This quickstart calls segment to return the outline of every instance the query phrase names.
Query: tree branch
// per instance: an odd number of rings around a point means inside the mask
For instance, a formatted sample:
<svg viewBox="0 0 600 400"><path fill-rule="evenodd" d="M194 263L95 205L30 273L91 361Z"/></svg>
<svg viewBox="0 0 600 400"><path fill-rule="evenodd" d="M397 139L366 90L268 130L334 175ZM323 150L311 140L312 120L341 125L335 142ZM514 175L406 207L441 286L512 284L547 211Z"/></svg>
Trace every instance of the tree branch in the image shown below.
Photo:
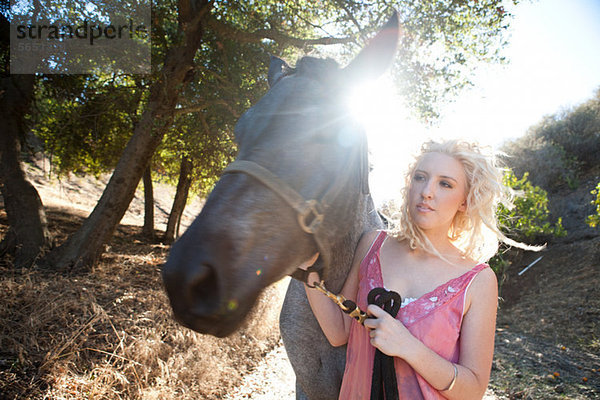
<svg viewBox="0 0 600 400"><path fill-rule="evenodd" d="M203 103L192 105L187 107L175 108L175 115L177 116L190 113L201 112L206 110L212 105L220 105L224 107L231 112L231 113L235 118L239 118L239 113L233 109L231 105L224 100L220 99L215 100L208 103Z"/></svg>
<svg viewBox="0 0 600 400"><path fill-rule="evenodd" d="M223 37L231 39L241 43L257 43L265 39L270 39L278 43L291 45L298 48L302 48L308 45L321 45L344 44L356 41L351 37L344 37L340 38L332 37L325 37L313 39L304 39L293 37L272 28L268 29L259 29L253 32L248 32L237 29L214 18L209 18L207 22L208 27Z"/></svg>
<svg viewBox="0 0 600 400"><path fill-rule="evenodd" d="M175 110L175 114L176 116L190 113L199 112L203 111L207 109L207 105L206 103L202 103L202 104L193 105L188 107L176 108Z"/></svg>
<svg viewBox="0 0 600 400"><path fill-rule="evenodd" d="M360 37L363 42L366 42L366 36L363 29L350 10L346 5L345 1L336 0L336 4L345 11L347 15L350 20L358 29Z"/></svg>

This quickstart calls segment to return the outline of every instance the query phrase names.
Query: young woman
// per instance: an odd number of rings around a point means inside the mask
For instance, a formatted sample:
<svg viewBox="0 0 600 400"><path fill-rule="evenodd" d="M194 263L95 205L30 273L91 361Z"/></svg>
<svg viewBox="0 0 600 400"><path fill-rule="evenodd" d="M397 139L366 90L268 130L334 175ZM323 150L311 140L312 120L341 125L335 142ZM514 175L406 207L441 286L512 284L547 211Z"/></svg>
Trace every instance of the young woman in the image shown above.
<svg viewBox="0 0 600 400"><path fill-rule="evenodd" d="M369 398L375 348L388 355L393 356L400 399L482 399L488 383L493 355L497 300L497 281L494 273L485 262L497 251L499 240L524 247L506 238L498 229L495 214L497 203L508 201L508 189L502 185L502 174L492 154L487 154L477 145L459 141L449 141L441 143L428 142L408 172L397 226L388 232L377 231L364 234L357 247L352 268L341 293L371 315L362 326L342 312L336 305L318 291L306 286L306 292L313 311L324 333L333 346L347 345L347 360L340 396L344 400ZM384 287L400 294L404 301L396 319L377 306L367 304L367 293L375 287ZM314 271L307 279L311 283L320 280ZM316 261L318 254L300 267L306 268Z"/></svg>

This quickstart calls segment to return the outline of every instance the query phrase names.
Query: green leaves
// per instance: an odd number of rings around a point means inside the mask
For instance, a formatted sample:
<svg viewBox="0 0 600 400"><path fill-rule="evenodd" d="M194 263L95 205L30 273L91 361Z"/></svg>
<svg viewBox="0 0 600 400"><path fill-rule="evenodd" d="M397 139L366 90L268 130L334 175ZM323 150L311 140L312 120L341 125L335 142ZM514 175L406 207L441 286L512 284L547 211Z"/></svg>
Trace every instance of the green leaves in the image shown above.
<svg viewBox="0 0 600 400"><path fill-rule="evenodd" d="M409 101L409 106L415 114L423 119L435 119L442 104L453 99L464 87L471 84L471 78L476 68L483 63L503 62L501 51L507 42L505 34L513 16L504 9L505 2L498 0L474 1L469 2L437 0L355 1L323 0L317 2L287 1L282 2L245 0L237 2L224 1L215 3L213 17L220 23L211 25L214 35L240 42L261 43L277 55L285 57L292 47L300 47L303 53L321 54L336 58L351 58L385 21L394 9L398 11L402 31L400 48L393 72L400 90ZM312 40L327 38L344 39L345 45L335 47L335 51L327 45L316 45Z"/></svg>
<svg viewBox="0 0 600 400"><path fill-rule="evenodd" d="M559 237L566 236L566 232L562 226L562 220L559 216L555 224L551 224L549 220L548 199L546 191L537 186L532 185L528 180L528 173L525 173L521 179L518 179L512 170L507 170L503 178L504 184L514 190L518 196L514 201L514 207L509 209L502 205L500 205L497 213L499 222L502 229L507 235L518 241L532 241L542 235L549 235Z"/></svg>
<svg viewBox="0 0 600 400"><path fill-rule="evenodd" d="M49 153L54 167L60 175L71 172L92 174L97 176L114 168L126 143L133 132L134 124L138 114L138 108L142 91L136 85L133 79L127 76L116 78L112 76L74 75L70 76L52 76L44 78L39 85L36 102L37 112L32 115L33 131L44 143L45 151Z"/></svg>
<svg viewBox="0 0 600 400"><path fill-rule="evenodd" d="M239 116L265 93L269 54L281 56L293 64L303 54L326 55L340 59L352 57L385 21L394 9L398 11L403 33L394 72L399 86L414 112L424 119L434 119L442 103L450 99L469 83L470 75L480 62L501 62L499 51L505 43L504 32L511 16L500 9L503 3L499 0L460 1L430 0L318 1L227 0L214 2L206 18L200 47L195 57L195 67L176 107L190 111L179 111L153 161L155 170L166 180L176 180L182 152L195 161L196 192L207 193L222 169L235 154L236 148L232 141L233 129ZM148 99L147 87L160 77L159 72L166 53L182 40L185 31L179 23L178 1L170 0L153 4L152 21L152 74L144 77L130 75L112 76L58 76L42 78L37 97L38 112L31 117L35 133L41 137L58 171L98 174L113 169ZM338 46L318 45L330 38L338 40Z"/></svg>
<svg viewBox="0 0 600 400"><path fill-rule="evenodd" d="M517 196L513 202L514 206L509 209L500 203L497 213L499 225L503 233L514 240L527 243L539 242L541 238L550 236L563 237L568 234L562 225L562 220L560 216L554 224L549 223L548 197L547 192L538 186L533 185L528 179L529 174L526 172L519 180L512 170L507 169L503 177L503 183L514 191ZM501 286L505 279L505 271L511 265L504 255L505 251L501 251L489 260L489 265L497 274Z"/></svg>
<svg viewBox="0 0 600 400"><path fill-rule="evenodd" d="M593 228L597 227L600 223L600 181L594 190L591 191L591 194L596 197L590 203L596 207L595 214L590 215L585 219L588 225Z"/></svg>
<svg viewBox="0 0 600 400"><path fill-rule="evenodd" d="M434 120L441 105L451 100L464 88L471 85L471 80L476 69L484 63L499 63L504 61L501 51L506 44L506 30L512 17L509 13L505 12L501 1L475 1L471 2L426 0L417 2L411 1L399 1L394 3L401 16L401 25L404 29L396 68L394 74L402 92L410 101L409 105L421 119Z"/></svg>

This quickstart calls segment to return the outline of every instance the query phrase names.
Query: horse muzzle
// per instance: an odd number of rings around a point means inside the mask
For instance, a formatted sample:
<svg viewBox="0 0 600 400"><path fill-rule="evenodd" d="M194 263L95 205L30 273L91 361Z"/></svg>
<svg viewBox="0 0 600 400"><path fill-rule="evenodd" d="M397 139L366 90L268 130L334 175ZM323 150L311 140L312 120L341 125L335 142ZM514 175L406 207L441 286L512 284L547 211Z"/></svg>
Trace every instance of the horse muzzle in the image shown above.
<svg viewBox="0 0 600 400"><path fill-rule="evenodd" d="M190 259L197 262L186 261L186 257L179 257L175 248L162 269L163 282L170 301L175 319L185 326L195 331L220 337L227 336L237 329L250 309L255 299L242 298L228 292L218 272L218 267L212 263L206 262L198 262L196 257Z"/></svg>

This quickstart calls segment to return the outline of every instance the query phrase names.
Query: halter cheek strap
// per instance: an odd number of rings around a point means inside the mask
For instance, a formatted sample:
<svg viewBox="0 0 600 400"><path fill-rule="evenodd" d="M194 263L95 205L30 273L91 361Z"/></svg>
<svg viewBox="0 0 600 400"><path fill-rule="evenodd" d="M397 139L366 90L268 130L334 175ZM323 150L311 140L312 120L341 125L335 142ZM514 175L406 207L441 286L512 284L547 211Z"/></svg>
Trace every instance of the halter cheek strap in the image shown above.
<svg viewBox="0 0 600 400"><path fill-rule="evenodd" d="M331 264L331 246L328 241L326 231L323 226L326 213L335 199L340 193L352 176L346 172L351 171L352 163L356 162L360 170L361 189L363 194L368 194L368 156L366 142L366 136L362 135L358 149L360 160L356 161L356 156L349 155L341 171L344 179L336 179L326 191L320 200L314 199L306 200L293 188L269 170L255 162L247 160L237 160L232 163L224 170L223 174L238 173L244 173L254 178L278 195L290 206L296 211L298 223L303 231L313 236L320 254L321 263L316 263L307 270L297 269L290 276L305 283L309 273L314 271L320 274Z"/></svg>
<svg viewBox="0 0 600 400"><path fill-rule="evenodd" d="M323 201L313 200L306 200L290 186L279 178L269 170L254 162L245 160L237 160L232 163L224 170L223 174L238 172L242 172L247 174L258 180L263 184L281 197L297 212L299 224L305 233L314 234L317 232L324 217L324 211L327 206Z"/></svg>
<svg viewBox="0 0 600 400"><path fill-rule="evenodd" d="M330 261L330 255L324 241L322 225L328 205L327 201L336 195L339 190L336 186L332 186L320 201L315 199L306 200L289 185L267 169L254 162L246 160L237 160L232 163L224 170L223 174L236 173L244 173L254 178L278 195L296 211L298 223L304 232L313 235L320 253L320 258L324 259L322 264L315 264L306 271L301 269L298 269L290 275L295 279L305 282L310 272L314 271L320 274L325 267Z"/></svg>

